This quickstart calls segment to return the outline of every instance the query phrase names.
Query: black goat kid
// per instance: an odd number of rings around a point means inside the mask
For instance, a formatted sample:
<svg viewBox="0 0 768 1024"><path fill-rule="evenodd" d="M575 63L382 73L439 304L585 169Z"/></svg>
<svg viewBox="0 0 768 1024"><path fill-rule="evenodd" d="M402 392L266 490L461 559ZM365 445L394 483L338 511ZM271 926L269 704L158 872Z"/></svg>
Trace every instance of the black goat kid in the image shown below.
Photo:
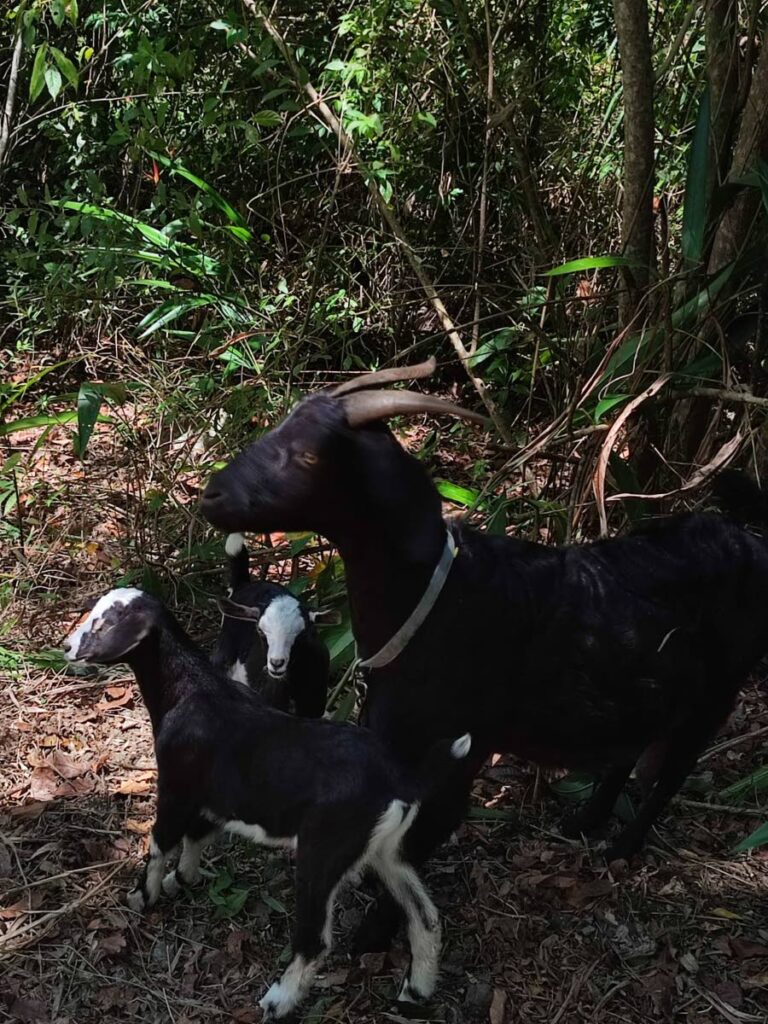
<svg viewBox="0 0 768 1024"><path fill-rule="evenodd" d="M436 603L412 639L388 665L371 670L362 721L380 735L407 765L417 765L435 737L471 731L474 745L463 778L455 775L424 808L404 847L407 857L417 866L450 834L462 817L473 773L492 751L508 751L540 763L601 771L604 779L569 831L590 831L607 817L641 753L653 743L664 749L657 781L638 813L609 849L608 858L630 858L727 716L752 667L768 649L768 545L764 538L715 513L676 517L628 536L558 549L460 526L452 530L458 551ZM211 479L203 497L202 510L211 523L225 530L314 530L333 540L345 561L354 632L363 658L374 656L402 627L424 594L447 543L439 496L421 463L405 452L381 420L389 416L430 411L477 417L440 400L407 392L351 392L380 383L380 375L372 374L301 401L284 423L251 445ZM755 486L723 475L720 486L724 499L737 488L740 510L766 524L766 501ZM427 375L427 364L401 374L400 379Z"/></svg>
<svg viewBox="0 0 768 1024"><path fill-rule="evenodd" d="M268 704L281 710L292 710L301 717L322 717L326 705L330 660L327 648L317 633L315 623L328 624L340 621L336 611L311 611L285 588L272 582L252 580L249 569L249 555L241 534L232 534L227 538L226 547L230 571L230 596L219 603L224 616L216 649L212 656L213 664L238 681L246 683L259 692Z"/></svg>
<svg viewBox="0 0 768 1024"><path fill-rule="evenodd" d="M346 876L363 868L374 870L408 918L412 961L399 998L411 1002L430 996L436 980L440 935L438 915L416 872L400 855L401 843L419 813L420 802L444 776L450 776L470 749L470 737L436 744L418 776L406 777L373 733L353 726L296 718L270 708L249 688L218 673L160 602L136 589L124 588L106 594L63 646L69 660L111 664L127 661L135 673L152 722L158 770L157 812L147 861L137 886L128 896L130 907L139 911L154 904L163 888L169 896L197 880L201 848L220 828L260 843L296 849L296 913L292 960L279 982L274 983L261 1001L266 1019L288 1015L307 992L321 959L330 947L333 906L337 889ZM166 858L183 842L177 869L163 878Z"/></svg>

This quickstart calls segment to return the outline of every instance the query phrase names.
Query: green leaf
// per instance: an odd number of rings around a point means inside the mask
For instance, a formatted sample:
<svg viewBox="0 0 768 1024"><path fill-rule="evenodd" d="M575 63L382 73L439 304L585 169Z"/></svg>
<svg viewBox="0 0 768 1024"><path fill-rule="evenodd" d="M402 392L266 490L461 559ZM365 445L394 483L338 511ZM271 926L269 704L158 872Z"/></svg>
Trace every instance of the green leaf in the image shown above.
<svg viewBox="0 0 768 1024"><path fill-rule="evenodd" d="M66 13L64 0L51 0L51 5L50 7L52 20L57 28L60 28L63 24L66 17Z"/></svg>
<svg viewBox="0 0 768 1024"><path fill-rule="evenodd" d="M262 894L261 899L269 908L276 912L286 915L288 912L285 906L276 898L268 894Z"/></svg>
<svg viewBox="0 0 768 1024"><path fill-rule="evenodd" d="M44 72L45 83L51 98L55 100L61 90L62 82L62 77L59 71L56 67L49 65Z"/></svg>
<svg viewBox="0 0 768 1024"><path fill-rule="evenodd" d="M707 184L709 175L710 149L710 90L706 86L700 104L690 154L683 207L683 219L681 245L683 256L689 265L698 265L702 260L707 222L708 206Z"/></svg>
<svg viewBox="0 0 768 1024"><path fill-rule="evenodd" d="M594 417L594 423L599 423L603 415L611 409L630 398L632 396L626 395L615 395L608 396L600 401L595 408Z"/></svg>
<svg viewBox="0 0 768 1024"><path fill-rule="evenodd" d="M542 275L550 277L563 275L581 271L626 266L632 266L633 262L630 258L622 256L599 256L574 259L547 271Z"/></svg>
<svg viewBox="0 0 768 1024"><path fill-rule="evenodd" d="M246 223L242 217L224 198L217 190L179 163L159 154L150 151L149 155L164 167L172 174L178 175L189 181L211 198L214 203L230 222L243 229L248 239L252 237Z"/></svg>
<svg viewBox="0 0 768 1024"><path fill-rule="evenodd" d="M67 15L72 25L76 26L78 19L79 12L78 5L78 0L67 0L65 7Z"/></svg>
<svg viewBox="0 0 768 1024"><path fill-rule="evenodd" d="M557 795L571 801L582 802L590 798L593 792L595 783L594 776L584 772L573 771L564 777L549 783L549 788Z"/></svg>
<svg viewBox="0 0 768 1024"><path fill-rule="evenodd" d="M31 102L35 102L40 95L45 84L45 75L47 44L43 43L38 47L33 64L30 80L30 84L29 93Z"/></svg>
<svg viewBox="0 0 768 1024"><path fill-rule="evenodd" d="M444 480L436 480L435 484L441 496L448 500L467 507L471 507L475 505L479 498L479 492L460 486Z"/></svg>
<svg viewBox="0 0 768 1024"><path fill-rule="evenodd" d="M57 65L61 72L70 84L76 89L79 83L79 77L77 69L71 60L61 51L55 47L51 47L51 52Z"/></svg>
<svg viewBox="0 0 768 1024"><path fill-rule="evenodd" d="M102 406L104 396L101 390L92 384L83 383L79 390L77 404L77 434L75 449L77 456L82 459L91 436Z"/></svg>
<svg viewBox="0 0 768 1024"><path fill-rule="evenodd" d="M276 127L280 125L282 121L280 114L273 110L263 110L257 112L251 116L250 120L254 124L266 127Z"/></svg>
<svg viewBox="0 0 768 1024"><path fill-rule="evenodd" d="M139 339L145 338L159 329L193 309L199 307L209 305L212 300L210 295L186 298L179 300L173 299L165 302L145 316L139 324L138 329L144 328L138 335Z"/></svg>
<svg viewBox="0 0 768 1024"><path fill-rule="evenodd" d="M733 848L733 853L740 853L768 844L768 821L757 829Z"/></svg>
<svg viewBox="0 0 768 1024"><path fill-rule="evenodd" d="M768 790L768 765L759 768L746 777L720 791L719 798L724 801L738 801L750 798L756 794Z"/></svg>
<svg viewBox="0 0 768 1024"><path fill-rule="evenodd" d="M77 411L70 411L54 414L43 414L35 416L27 417L4 424L0 424L0 436L6 436L16 432L46 426L63 425L71 423L77 419Z"/></svg>
<svg viewBox="0 0 768 1024"><path fill-rule="evenodd" d="M515 822L519 821L519 815L516 811L497 808L489 808L472 806L469 810L467 816L468 820L493 821Z"/></svg>

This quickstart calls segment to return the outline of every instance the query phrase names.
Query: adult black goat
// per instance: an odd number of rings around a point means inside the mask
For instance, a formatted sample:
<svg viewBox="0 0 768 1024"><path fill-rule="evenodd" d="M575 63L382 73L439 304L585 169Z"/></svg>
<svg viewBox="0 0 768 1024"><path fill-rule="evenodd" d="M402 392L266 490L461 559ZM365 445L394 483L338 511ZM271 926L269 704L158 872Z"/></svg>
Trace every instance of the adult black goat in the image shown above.
<svg viewBox="0 0 768 1024"><path fill-rule="evenodd" d="M479 418L441 400L405 392L357 392L380 382L426 376L433 367L427 365L366 376L302 400L282 424L251 445L211 479L203 497L202 511L214 525L227 530L315 530L335 541L345 561L354 632L363 658L375 660L361 720L381 735L407 764L417 764L436 737L471 731L474 743L465 775L435 795L408 836L405 851L418 866L461 820L472 776L492 751L509 751L542 764L595 769L605 773L590 802L570 824L571 832L589 831L608 816L639 755L652 744L664 748L658 778L636 816L608 850L609 859L630 858L724 720L754 664L768 649L768 543L736 522L712 513L678 516L620 538L561 548L480 533L463 525L451 529L458 551L435 603L414 635L391 662L377 655L399 631L431 585L437 564L445 565L446 535L439 496L422 465L402 448L382 421L389 416L431 412ZM725 502L731 494L739 512L766 524L766 501L758 488L736 476L723 474L718 487Z"/></svg>
<svg viewBox="0 0 768 1024"><path fill-rule="evenodd" d="M335 610L312 611L284 587L271 581L251 579L249 565L249 554L241 534L231 534L225 541L230 573L230 595L219 603L224 616L212 663L231 677L252 687L272 706L284 711L293 710L301 717L321 717L325 710L330 667L329 651L316 631L315 623L339 623L340 617Z"/></svg>

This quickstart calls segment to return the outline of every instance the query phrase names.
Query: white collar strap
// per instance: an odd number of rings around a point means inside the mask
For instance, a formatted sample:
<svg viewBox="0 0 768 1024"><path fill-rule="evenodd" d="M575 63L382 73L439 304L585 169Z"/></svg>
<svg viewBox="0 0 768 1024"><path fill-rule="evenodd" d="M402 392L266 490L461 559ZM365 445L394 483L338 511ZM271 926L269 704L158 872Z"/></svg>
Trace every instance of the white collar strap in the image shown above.
<svg viewBox="0 0 768 1024"><path fill-rule="evenodd" d="M402 652L422 625L433 608L444 586L455 558L459 550L451 531L447 528L445 547L424 593L409 617L405 622L383 647L373 656L359 662L359 667L366 669L375 669L384 667L396 659Z"/></svg>

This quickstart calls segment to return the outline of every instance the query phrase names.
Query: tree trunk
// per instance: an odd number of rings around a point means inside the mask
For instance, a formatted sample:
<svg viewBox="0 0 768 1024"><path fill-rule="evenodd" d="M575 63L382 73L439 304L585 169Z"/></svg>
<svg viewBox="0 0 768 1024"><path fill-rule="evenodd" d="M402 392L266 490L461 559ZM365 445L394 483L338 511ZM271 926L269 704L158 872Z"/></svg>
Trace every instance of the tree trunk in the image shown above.
<svg viewBox="0 0 768 1024"><path fill-rule="evenodd" d="M710 93L711 115L710 132L713 158L710 191L717 184L721 184L727 172L727 157L732 134L732 121L735 107L738 75L738 55L736 45L736 0L707 0L706 11L706 62L707 77Z"/></svg>
<svg viewBox="0 0 768 1024"><path fill-rule="evenodd" d="M768 159L768 32L763 36L760 56L752 78L751 86L747 95L740 128L734 150L729 176L732 181L747 173L759 158ZM759 213L760 190L755 188L742 188L734 202L725 212L716 232L709 263L709 273L716 273L738 256L750 235L753 222Z"/></svg>
<svg viewBox="0 0 768 1024"><path fill-rule="evenodd" d="M631 319L648 284L655 260L653 210L654 162L654 121L653 94L654 86L646 0L613 0L623 80L624 118L624 162L622 224L622 245L624 254L633 261L625 273L626 290L623 294L620 309L621 324L626 324Z"/></svg>

